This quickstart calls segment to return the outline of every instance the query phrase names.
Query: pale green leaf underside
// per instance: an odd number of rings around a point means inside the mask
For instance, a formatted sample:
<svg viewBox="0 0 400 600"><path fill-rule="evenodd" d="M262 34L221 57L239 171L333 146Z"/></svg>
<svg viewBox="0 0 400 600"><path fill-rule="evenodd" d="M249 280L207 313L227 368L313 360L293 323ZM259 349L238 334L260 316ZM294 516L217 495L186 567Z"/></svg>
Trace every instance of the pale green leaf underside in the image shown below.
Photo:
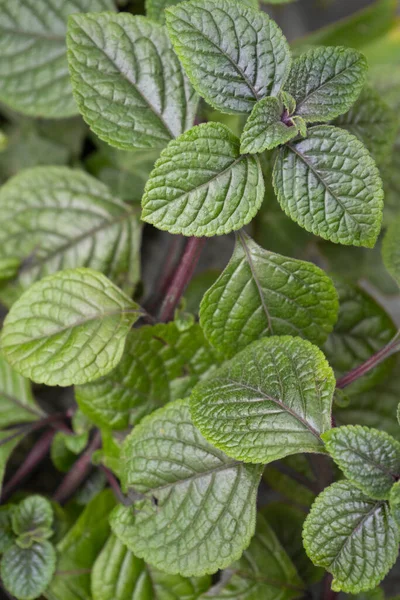
<svg viewBox="0 0 400 600"><path fill-rule="evenodd" d="M56 561L56 554L53 546L49 541L35 542L30 548L21 548L15 544L8 548L2 557L0 571L3 584L8 591L20 600L32 600L39 597L49 584L55 571Z"/></svg>
<svg viewBox="0 0 400 600"><path fill-rule="evenodd" d="M191 396L191 412L194 423L211 443L236 459L256 463L267 463L291 454L303 452L325 452L319 435L331 427L331 406L335 383L333 373L320 350L307 341L287 336L277 337L273 336L253 343L218 370L204 382L197 385Z"/></svg>
<svg viewBox="0 0 400 600"><path fill-rule="evenodd" d="M13 109L34 116L62 118L78 113L72 94L66 55L66 23L69 14L78 12L115 10L113 0L12 0L0 0L1 23L0 28L0 100L10 105Z"/></svg>
<svg viewBox="0 0 400 600"><path fill-rule="evenodd" d="M30 382L15 371L1 355L0 358L0 428L5 428L18 423L25 422L34 421L42 416L42 412L36 404L31 389Z"/></svg>
<svg viewBox="0 0 400 600"><path fill-rule="evenodd" d="M145 0L146 15L151 19L156 22L165 23L165 9L166 9L175 5L183 0ZM258 0L239 0L245 5L258 9Z"/></svg>
<svg viewBox="0 0 400 600"><path fill-rule="evenodd" d="M338 306L337 295L332 281L322 270L310 263L284 257L263 249L244 233L239 233L233 255L225 270L204 296L200 308L200 321L208 340L228 356L232 356L250 343L267 335L293 335L303 337L319 345L325 341L337 318Z"/></svg>
<svg viewBox="0 0 400 600"><path fill-rule="evenodd" d="M140 224L131 207L112 196L108 188L86 173L64 167L37 167L23 171L6 183L0 190L0 219L3 225L0 231L0 258L17 257L21 262L17 278L0 288L0 297L9 305L35 281L47 275L66 268L89 267L102 272L131 295L139 276Z"/></svg>
<svg viewBox="0 0 400 600"><path fill-rule="evenodd" d="M216 123L207 123L193 128L169 144L158 159L146 185L142 203L142 219L160 229L187 236L210 236L226 234L239 229L251 221L261 206L264 195L264 184L260 164L257 157L240 154L239 141L226 126Z"/></svg>
<svg viewBox="0 0 400 600"><path fill-rule="evenodd" d="M390 490L395 482L400 476L400 443L384 432L360 426L341 426L324 433L322 437L328 451L345 475L351 481L368 496L377 499L388 499Z"/></svg>
<svg viewBox="0 0 400 600"><path fill-rule="evenodd" d="M273 182L278 199L285 213L308 231L336 243L359 246L373 247L380 232L383 206L383 196L382 183L375 163L363 145L357 138L346 131L335 127L322 125L309 128L307 139L292 142L281 149L274 167Z"/></svg>
<svg viewBox="0 0 400 600"><path fill-rule="evenodd" d="M132 507L118 507L111 517L111 523L114 533L139 557L167 573L195 576L211 573L225 567L238 558L249 543L255 529L256 495L262 467L242 464L231 459L208 443L194 426L190 417L188 400L173 402L144 419L133 431L124 442L123 453L125 464L125 483L147 497ZM157 501L157 505L152 501L154 497Z"/></svg>
<svg viewBox="0 0 400 600"><path fill-rule="evenodd" d="M122 355L126 337L131 327L140 316L140 308L102 274L91 269L80 268L62 271L44 278L29 288L13 306L6 318L1 337L1 349L8 362L20 373L38 383L66 386L73 384L85 383L106 374L117 365Z"/></svg>
<svg viewBox="0 0 400 600"><path fill-rule="evenodd" d="M146 18L125 13L106 13L74 16L70 18L68 30L68 56L74 95L82 116L97 136L114 146L124 149L163 147L172 139L182 133L193 124L197 103L197 97L190 85L173 50L164 28Z"/></svg>
<svg viewBox="0 0 400 600"><path fill-rule="evenodd" d="M196 0L191 2L184 2L166 11L167 28L175 50L184 67L189 78L196 89L207 102L220 111L230 113L250 113L255 103L263 97L277 95L287 78L291 61L288 44L277 24L261 11L244 6L242 2L231 0Z"/></svg>
<svg viewBox="0 0 400 600"><path fill-rule="evenodd" d="M366 496L351 483L346 481L341 481L330 486L317 498L304 524L303 539L306 551L313 562L331 572L334 578L332 585L332 590L356 593L372 589L382 580L394 563L398 556L399 531L386 502L373 500Z"/></svg>
<svg viewBox="0 0 400 600"><path fill-rule="evenodd" d="M357 51L349 48L337 47L320 47L308 51L294 61L285 88L296 100L296 114L304 118L307 122L328 121L348 111L359 95L365 82L367 70L367 62L364 56Z"/></svg>
<svg viewBox="0 0 400 600"><path fill-rule="evenodd" d="M207 575L200 578L184 578L179 575L173 575L165 573L151 566L145 564L143 560L136 557L115 535L111 535L97 559L92 572L92 588L93 600L174 600L196 600L209 588L210 579Z"/></svg>
<svg viewBox="0 0 400 600"><path fill-rule="evenodd" d="M400 286L400 214L390 223L384 238L382 249L382 255L385 267L398 284Z"/></svg>

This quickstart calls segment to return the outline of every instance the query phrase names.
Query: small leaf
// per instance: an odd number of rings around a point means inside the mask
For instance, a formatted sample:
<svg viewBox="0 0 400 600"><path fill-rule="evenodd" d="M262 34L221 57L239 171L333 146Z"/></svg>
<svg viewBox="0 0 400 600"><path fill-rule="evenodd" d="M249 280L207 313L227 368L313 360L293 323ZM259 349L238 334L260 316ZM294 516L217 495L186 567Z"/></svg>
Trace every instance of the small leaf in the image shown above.
<svg viewBox="0 0 400 600"><path fill-rule="evenodd" d="M323 567L333 575L332 589L355 594L362 591L367 591L379 584L397 559L399 540L399 531L386 502L373 500L366 496L351 483L346 481L341 481L330 486L317 498L304 524L303 537L305 549L314 564Z"/></svg>
<svg viewBox="0 0 400 600"><path fill-rule="evenodd" d="M332 281L322 270L310 263L284 257L263 249L244 233L239 233L233 255L227 267L211 288L206 292L200 307L200 321L208 340L228 356L232 356L252 342L268 335L298 335L318 344L322 344L332 330L337 318L338 307L337 296Z"/></svg>
<svg viewBox="0 0 400 600"><path fill-rule="evenodd" d="M15 539L15 535L12 528L11 520L12 514L14 507L10 506L2 506L0 509L0 553L4 553L13 543Z"/></svg>
<svg viewBox="0 0 400 600"><path fill-rule="evenodd" d="M8 257L2 258L0 257L0 282L14 278L18 273L21 263L20 259L11 257L7 258Z"/></svg>
<svg viewBox="0 0 400 600"><path fill-rule="evenodd" d="M254 532L257 488L261 474L261 467L246 465L232 460L205 441L190 420L188 400L172 402L145 418L125 440L123 450L125 465L125 484L146 496L132 507L119 506L112 514L111 525L115 534L137 556L168 573L174 574L178 573L187 577L204 575L225 567L238 558L249 543Z"/></svg>
<svg viewBox="0 0 400 600"><path fill-rule="evenodd" d="M191 396L191 409L193 421L207 440L234 458L248 462L267 463L292 454L303 452L325 452L319 435L331 427L331 406L335 383L333 373L320 350L307 341L287 336L277 337L273 336L253 343L223 366L204 382L197 385Z"/></svg>
<svg viewBox="0 0 400 600"><path fill-rule="evenodd" d="M55 435L52 442L50 455L55 468L62 472L68 472L76 461L78 457L77 455L81 453L87 445L88 437L88 433L85 432L80 435L73 435L58 431Z"/></svg>
<svg viewBox="0 0 400 600"><path fill-rule="evenodd" d="M349 245L373 247L377 239L381 226L383 203L382 183L375 163L361 142L356 138L344 130L329 126L316 126L309 129L307 138L292 143L281 148L274 168L273 181L278 200L286 214L307 230L333 242Z"/></svg>
<svg viewBox="0 0 400 600"><path fill-rule="evenodd" d="M55 571L56 561L56 554L53 545L48 541L35 542L30 548L21 548L15 543L7 549L2 558L0 570L2 581L6 589L20 600L32 600L39 597L45 591L49 584Z"/></svg>
<svg viewBox="0 0 400 600"><path fill-rule="evenodd" d="M142 201L142 219L158 228L174 234L180 233L186 236L207 236L222 235L241 228L253 218L260 207L264 197L264 183L258 157L240 154L239 141L224 125L210 122L193 128L169 144L156 163L147 183Z"/></svg>
<svg viewBox="0 0 400 600"><path fill-rule="evenodd" d="M320 47L308 51L294 61L285 88L294 98L296 102L296 114L302 117L308 122L328 121L348 111L359 95L365 82L367 70L367 62L364 56L356 50L340 47Z"/></svg>
<svg viewBox="0 0 400 600"><path fill-rule="evenodd" d="M14 533L18 536L25 534L29 534L32 539L36 539L36 534L42 531L51 530L53 519L53 510L50 502L44 497L38 495L29 496L21 501L12 513L12 525Z"/></svg>
<svg viewBox="0 0 400 600"><path fill-rule="evenodd" d="M383 261L386 268L396 282L400 287L400 214L396 218L391 221L384 238L382 250Z"/></svg>
<svg viewBox="0 0 400 600"><path fill-rule="evenodd" d="M329 453L348 479L368 496L375 499L388 499L390 490L396 480L400 478L400 443L384 432L360 426L344 426L329 430L321 436Z"/></svg>
<svg viewBox="0 0 400 600"><path fill-rule="evenodd" d="M165 11L168 31L176 52L186 71L194 87L209 104L222 112L231 113L250 113L255 103L263 97L277 95L287 79L291 61L288 44L277 24L263 12L244 6L242 2L230 0L196 0L182 3Z"/></svg>
<svg viewBox="0 0 400 600"><path fill-rule="evenodd" d="M18 372L36 382L64 386L91 381L111 371L118 363L122 355L126 337L130 329L140 316L140 308L102 274L91 269L81 268L62 271L41 280L28 289L13 306L5 320L1 338L1 348L6 358Z"/></svg>
<svg viewBox="0 0 400 600"><path fill-rule="evenodd" d="M197 107L197 98L184 74L163 27L143 17L124 13L102 13L104 14L75 15L70 17L68 29L68 55L74 96L84 119L99 138L118 148L125 149L163 147L173 138L181 134L192 125Z"/></svg>
<svg viewBox="0 0 400 600"><path fill-rule="evenodd" d="M400 529L400 481L397 481L392 487L390 491L389 498L389 502L391 513Z"/></svg>
<svg viewBox="0 0 400 600"><path fill-rule="evenodd" d="M4 358L0 356L0 428L3 429L12 425L34 421L44 415L36 403L32 393L30 382L19 374L8 364Z"/></svg>

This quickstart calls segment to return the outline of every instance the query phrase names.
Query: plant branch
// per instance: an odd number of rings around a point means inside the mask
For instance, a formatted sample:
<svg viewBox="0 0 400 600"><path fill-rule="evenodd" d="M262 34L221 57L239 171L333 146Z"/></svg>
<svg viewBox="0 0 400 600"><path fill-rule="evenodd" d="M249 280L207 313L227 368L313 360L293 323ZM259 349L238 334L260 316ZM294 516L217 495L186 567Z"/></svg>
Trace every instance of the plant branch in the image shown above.
<svg viewBox="0 0 400 600"><path fill-rule="evenodd" d="M115 496L119 503L124 504L122 505L127 505L131 504L129 500L124 495L116 478L112 472L108 468L103 465L100 465L100 469L105 473L107 480L110 486L113 491Z"/></svg>
<svg viewBox="0 0 400 600"><path fill-rule="evenodd" d="M0 440L0 447L6 444L10 441L21 435L26 435L43 428L48 425L52 426L56 430L61 430L70 433L72 432L63 421L68 415L66 413L55 413L37 421L8 429L2 430L2 432L10 431L10 435Z"/></svg>
<svg viewBox="0 0 400 600"><path fill-rule="evenodd" d="M167 255L158 278L157 292L152 295L151 301L148 305L148 309L150 313L154 313L161 303L166 294L176 268L178 262L181 256L184 245L185 239L182 235L173 235L169 246Z"/></svg>
<svg viewBox="0 0 400 600"><path fill-rule="evenodd" d="M331 585L333 578L331 574L327 572L325 575L323 582L323 588L322 593L321 600L336 600L337 596L338 596L338 592L336 592L331 589Z"/></svg>

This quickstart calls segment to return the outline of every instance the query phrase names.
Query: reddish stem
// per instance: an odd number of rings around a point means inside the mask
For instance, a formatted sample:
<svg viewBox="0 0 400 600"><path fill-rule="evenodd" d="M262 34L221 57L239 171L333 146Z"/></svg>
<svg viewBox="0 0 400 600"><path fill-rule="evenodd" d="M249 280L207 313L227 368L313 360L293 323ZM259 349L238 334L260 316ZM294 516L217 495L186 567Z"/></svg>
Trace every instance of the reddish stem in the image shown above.
<svg viewBox="0 0 400 600"><path fill-rule="evenodd" d="M124 495L117 480L112 472L108 468L103 465L100 465L100 468L105 474L109 484L114 493L115 496L119 503L127 505L127 499Z"/></svg>
<svg viewBox="0 0 400 600"><path fill-rule="evenodd" d="M192 237L188 239L183 255L172 279L168 289L160 311L160 319L163 323L169 321L173 318L174 312L187 285L192 277L198 262L202 250L206 242L206 238L200 238Z"/></svg>
<svg viewBox="0 0 400 600"><path fill-rule="evenodd" d="M166 259L162 266L162 270L159 276L159 281L157 286L157 290L148 306L148 311L153 314L165 296L172 279L175 270L181 254L185 239L182 235L173 235L171 241Z"/></svg>
<svg viewBox="0 0 400 600"><path fill-rule="evenodd" d="M13 439L21 435L26 435L43 428L49 425L56 430L61 430L71 434L71 431L63 421L67 415L66 413L55 413L37 421L25 424L18 427L13 427L9 429L10 435L0 440L0 447L4 445Z"/></svg>
<svg viewBox="0 0 400 600"><path fill-rule="evenodd" d="M323 584L323 589L322 593L321 600L336 600L337 596L338 596L338 592L332 591L331 586L333 578L331 574L330 573L326 573Z"/></svg>

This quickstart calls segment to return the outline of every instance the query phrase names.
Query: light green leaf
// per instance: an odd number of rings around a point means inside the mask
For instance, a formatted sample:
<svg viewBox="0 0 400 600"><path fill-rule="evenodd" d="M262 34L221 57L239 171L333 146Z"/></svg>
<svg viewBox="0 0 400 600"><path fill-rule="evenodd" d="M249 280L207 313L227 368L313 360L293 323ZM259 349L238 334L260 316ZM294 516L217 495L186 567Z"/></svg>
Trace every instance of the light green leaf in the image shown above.
<svg viewBox="0 0 400 600"><path fill-rule="evenodd" d="M133 598L155 600L196 600L209 588L210 580L208 576L188 579L181 576L168 574L144 563L144 561L136 557L115 535L111 535L95 563L92 573L92 588L93 600L133 600Z"/></svg>
<svg viewBox="0 0 400 600"><path fill-rule="evenodd" d="M367 495L376 499L388 499L390 490L396 480L400 478L400 443L384 432L360 426L342 426L323 433L322 438L329 453L348 479L352 482Z"/></svg>
<svg viewBox="0 0 400 600"><path fill-rule="evenodd" d="M21 261L17 258L9 257L11 258L0 258L0 282L14 278L18 273L18 271L21 265Z"/></svg>
<svg viewBox="0 0 400 600"><path fill-rule="evenodd" d="M79 454L83 451L87 444L88 440L88 432L85 432L79 435L72 435L60 431L55 434L51 447L51 451L50 453L52 462L57 469L62 472L68 472L77 459Z"/></svg>
<svg viewBox="0 0 400 600"><path fill-rule="evenodd" d="M72 96L66 56L65 38L67 17L74 12L115 10L112 0L35 0L34 4L29 0L0 0L0 11L2 16L0 28L0 100L10 105L15 110L38 117L65 117L78 113Z"/></svg>
<svg viewBox="0 0 400 600"><path fill-rule="evenodd" d="M102 274L91 269L81 268L62 271L44 278L29 288L13 306L5 320L1 338L1 349L8 362L20 373L38 383L66 386L73 384L85 383L106 374L116 366L121 358L128 332L141 315L140 308Z"/></svg>
<svg viewBox="0 0 400 600"><path fill-rule="evenodd" d="M164 24L165 22L165 9L175 5L183 0L145 0L146 14L151 20ZM241 0L241 3L250 7L258 8L258 0Z"/></svg>
<svg viewBox="0 0 400 600"><path fill-rule="evenodd" d="M209 104L222 112L231 113L250 113L255 103L263 97L277 95L287 79L291 61L288 44L277 24L261 11L243 6L242 2L231 0L196 0L182 3L165 11L168 31L176 52L186 71L193 85Z"/></svg>
<svg viewBox="0 0 400 600"><path fill-rule="evenodd" d="M11 520L12 514L14 507L8 505L0 507L0 553L4 553L8 547L12 545L15 539L15 535L12 528Z"/></svg>
<svg viewBox="0 0 400 600"><path fill-rule="evenodd" d="M292 454L303 452L325 452L319 435L331 427L331 406L335 383L333 373L320 350L307 341L287 336L275 337L258 340L238 354L204 382L197 385L191 396L191 410L193 421L208 441L234 458L248 462L267 463Z"/></svg>
<svg viewBox="0 0 400 600"><path fill-rule="evenodd" d="M32 394L30 382L15 371L11 367L4 358L0 356L0 428L4 428L24 422L34 421L44 415L37 405Z"/></svg>
<svg viewBox="0 0 400 600"><path fill-rule="evenodd" d="M307 552L314 564L323 567L333 575L332 589L355 594L362 591L367 591L375 587L384 577L397 559L399 540L399 531L386 502L373 500L366 496L350 482L343 481L335 483L329 487L317 498L305 523L303 533L303 541Z"/></svg>
<svg viewBox="0 0 400 600"><path fill-rule="evenodd" d="M322 47L309 50L294 61L285 88L294 98L296 102L296 114L302 117L308 122L328 121L348 111L358 97L365 82L367 70L367 62L364 56L354 49L339 47Z"/></svg>
<svg viewBox="0 0 400 600"><path fill-rule="evenodd" d="M48 586L54 573L56 564L56 555L54 547L50 542L46 541L37 542L28 548L21 548L15 543L7 549L2 558L0 568L1 578L4 586L9 592L20 600L32 600L39 597L45 590Z"/></svg>
<svg viewBox="0 0 400 600"><path fill-rule="evenodd" d="M392 487L390 491L389 498L389 502L391 513L400 529L400 481L397 481Z"/></svg>
<svg viewBox="0 0 400 600"><path fill-rule="evenodd" d="M352 596L350 600L385 600L385 596L384 592L382 588L374 588L374 589L366 592L362 592L356 595L357 596ZM391 600L398 600L398 596L397 599L391 596Z"/></svg>
<svg viewBox="0 0 400 600"><path fill-rule="evenodd" d="M210 236L226 234L239 229L251 221L260 207L264 196L264 184L259 159L254 156L240 154L239 141L226 126L216 123L207 123L193 128L169 144L158 159L146 185L142 203L142 219L158 228L174 234L182 233L186 236Z"/></svg>
<svg viewBox="0 0 400 600"><path fill-rule="evenodd" d="M341 129L329 126L315 126L308 130L308 137L303 140L295 141L281 148L275 165L273 177L275 190L279 201L286 214L307 230L333 242L349 245L373 247L380 231L383 206L383 196L382 183L375 163L363 145L356 137Z"/></svg>
<svg viewBox="0 0 400 600"><path fill-rule="evenodd" d="M26 289L39 279L59 270L84 266L101 271L130 295L139 278L140 261L139 252L141 235L138 217L131 208L112 196L107 187L83 172L62 167L38 167L20 172L0 189L0 216L3 226L0 232L0 260L15 257L22 262L16 279L0 289L0 298L9 305Z"/></svg>
<svg viewBox="0 0 400 600"><path fill-rule="evenodd" d="M81 114L96 135L113 146L124 149L163 147L173 138L181 134L193 124L197 105L197 98L184 74L163 27L143 17L124 13L115 14L105 13L101 14L77 15L70 18L68 29L68 54L73 92Z"/></svg>
<svg viewBox="0 0 400 600"><path fill-rule="evenodd" d="M1 494L3 480L6 469L8 459L17 445L22 440L24 436L20 435L13 438L7 442L3 441L18 432L14 429L8 429L6 430L0 431L0 492Z"/></svg>
<svg viewBox="0 0 400 600"><path fill-rule="evenodd" d="M53 510L50 502L44 497L37 495L33 495L27 497L19 503L17 507L13 510L12 517L12 525L14 533L18 536L22 536L26 534L33 540L40 541L37 537L41 538L42 534L46 537L47 530L51 530L53 519Z"/></svg>
<svg viewBox="0 0 400 600"><path fill-rule="evenodd" d="M0 152L3 152L7 147L8 143L8 139L5 133L1 130L0 131Z"/></svg>
<svg viewBox="0 0 400 600"><path fill-rule="evenodd" d="M394 219L392 219L384 238L382 249L382 255L385 267L398 284L400 286L400 214Z"/></svg>
<svg viewBox="0 0 400 600"><path fill-rule="evenodd" d="M135 554L165 572L189 577L212 573L227 566L239 557L254 533L257 489L262 467L242 464L232 460L205 441L191 421L188 400L171 402L144 419L125 440L123 450L125 465L125 484L146 496L132 507L118 507L111 516L111 525L114 532Z"/></svg>
<svg viewBox="0 0 400 600"><path fill-rule="evenodd" d="M252 342L268 335L295 335L303 337L317 344L322 344L332 330L337 318L338 308L337 295L331 280L322 270L310 263L284 257L263 249L244 233L238 235L233 255L225 270L205 295L200 306L200 321L208 340L228 356L232 356Z"/></svg>
<svg viewBox="0 0 400 600"><path fill-rule="evenodd" d="M135 425L147 414L171 400L177 398L177 391L187 395L203 375L217 366L219 362L218 357L206 340L200 326L196 324L186 331L180 333L174 323L143 327L131 331L127 338L124 354L117 368L108 375L86 385L77 387L75 391L78 404L87 416L97 425L114 429L123 429Z"/></svg>

